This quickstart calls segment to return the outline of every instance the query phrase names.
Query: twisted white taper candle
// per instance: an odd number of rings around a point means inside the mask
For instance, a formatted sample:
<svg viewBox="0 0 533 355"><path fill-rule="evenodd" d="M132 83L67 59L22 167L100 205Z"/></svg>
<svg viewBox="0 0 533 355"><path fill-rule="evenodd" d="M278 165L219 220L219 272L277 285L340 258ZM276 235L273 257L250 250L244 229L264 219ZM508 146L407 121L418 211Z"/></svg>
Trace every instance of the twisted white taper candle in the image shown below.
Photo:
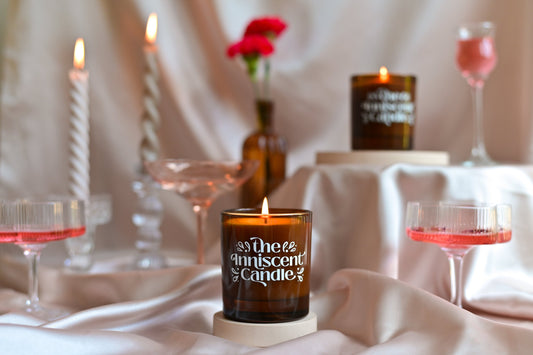
<svg viewBox="0 0 533 355"><path fill-rule="evenodd" d="M145 91L144 102L144 110L141 123L143 136L140 147L141 161L151 161L156 160L159 156L160 145L157 131L160 125L160 118L158 108L160 97L160 93L158 85L159 77L159 73L157 65L156 46L149 44L144 47L146 62L146 72L144 76Z"/></svg>
<svg viewBox="0 0 533 355"><path fill-rule="evenodd" d="M81 199L88 201L90 196L90 177L89 172L90 168L89 161L89 111L88 88L88 72L81 69L73 69L68 73L72 87L70 93L71 102L70 105L70 142L69 151L70 155L69 160L69 194Z"/></svg>

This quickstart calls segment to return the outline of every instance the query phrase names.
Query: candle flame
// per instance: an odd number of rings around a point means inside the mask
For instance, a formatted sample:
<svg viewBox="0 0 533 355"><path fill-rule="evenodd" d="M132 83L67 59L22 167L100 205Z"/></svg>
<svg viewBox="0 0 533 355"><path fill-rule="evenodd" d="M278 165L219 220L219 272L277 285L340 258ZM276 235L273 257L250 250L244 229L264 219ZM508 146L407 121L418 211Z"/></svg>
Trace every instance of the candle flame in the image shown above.
<svg viewBox="0 0 533 355"><path fill-rule="evenodd" d="M265 215L269 214L269 210L267 197L264 197L264 199L262 205L262 209L261 214Z"/></svg>
<svg viewBox="0 0 533 355"><path fill-rule="evenodd" d="M149 16L146 27L145 39L149 44L153 44L155 42L157 35L157 26L158 28L157 14L152 12Z"/></svg>
<svg viewBox="0 0 533 355"><path fill-rule="evenodd" d="M389 73L386 67L385 66L381 66L379 70L379 76L381 81L387 81L389 77Z"/></svg>
<svg viewBox="0 0 533 355"><path fill-rule="evenodd" d="M76 69L82 69L84 68L85 60L85 56L84 41L81 37L76 40L74 51L74 57L73 64Z"/></svg>

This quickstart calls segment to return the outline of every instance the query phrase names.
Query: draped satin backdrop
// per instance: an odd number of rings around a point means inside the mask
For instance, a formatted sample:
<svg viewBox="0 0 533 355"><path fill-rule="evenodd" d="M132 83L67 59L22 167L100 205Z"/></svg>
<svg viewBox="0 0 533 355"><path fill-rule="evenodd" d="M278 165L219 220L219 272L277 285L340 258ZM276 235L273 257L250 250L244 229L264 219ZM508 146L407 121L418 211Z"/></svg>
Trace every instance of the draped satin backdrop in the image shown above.
<svg viewBox="0 0 533 355"><path fill-rule="evenodd" d="M221 159L240 159L242 140L256 127L252 88L241 62L227 58L225 51L229 43L238 40L250 18L266 15L280 15L290 26L279 40L272 61L271 93L275 101L275 126L289 141L288 168L289 177L302 166L313 165L317 151L348 151L350 146L350 77L355 74L374 73L384 64L393 73L416 75L417 79L416 149L448 151L454 164L468 157L472 139L472 107L469 89L454 65L455 29L460 23L483 20L495 21L498 63L485 88L485 135L487 148L492 157L500 161L527 163L531 161L531 121L533 109L533 22L533 3L526 0L499 1L379 0L286 1L280 0L145 1L141 0L85 1L2 0L2 44L0 192L2 196L67 192L68 167L69 93L68 71L72 66L73 47L76 37L84 37L86 47L86 67L90 73L90 172L92 193L112 193L114 204L112 223L98 228L96 251L113 251L133 248L136 232L131 220L136 198L130 186L140 161L141 119L143 106L144 30L149 13L156 12L159 18L158 38L160 75L161 155L170 158ZM164 249L195 253L194 219L188 203L170 192L161 192L165 213L162 228ZM210 211L208 233L211 251L206 262L218 263L219 212L237 206L237 193L231 193L218 200ZM63 246L59 243L48 248L45 254L65 255Z"/></svg>

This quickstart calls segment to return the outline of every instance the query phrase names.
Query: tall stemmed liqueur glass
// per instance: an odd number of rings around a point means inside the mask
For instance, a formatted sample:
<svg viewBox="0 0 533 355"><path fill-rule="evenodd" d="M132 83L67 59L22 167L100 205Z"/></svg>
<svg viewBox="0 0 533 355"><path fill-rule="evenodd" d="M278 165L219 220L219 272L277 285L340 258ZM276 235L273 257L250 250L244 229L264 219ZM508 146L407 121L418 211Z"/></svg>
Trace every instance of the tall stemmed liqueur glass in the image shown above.
<svg viewBox="0 0 533 355"><path fill-rule="evenodd" d="M153 161L145 161L145 166L149 174L160 184L162 189L173 191L189 201L192 205L197 221L197 263L202 265L205 261L204 252L204 243L205 227L208 209L217 198L223 193L234 189L241 185L252 176L258 166L258 161L250 160L240 162L232 161L204 161L181 159L161 159Z"/></svg>
<svg viewBox="0 0 533 355"><path fill-rule="evenodd" d="M413 201L407 203L406 214L406 233L413 240L438 244L448 257L451 281L450 286L451 294L450 301L462 308L463 287L462 280L463 257L475 246L508 242L511 238L511 206L504 204L489 204L454 202L421 202Z"/></svg>
<svg viewBox="0 0 533 355"><path fill-rule="evenodd" d="M461 25L457 31L456 56L456 64L462 75L470 86L473 99L474 125L473 130L473 142L470 157L467 161L463 162L463 166L469 166L490 165L495 163L486 152L483 135L483 91L484 85L489 75L495 67L497 60L497 56L494 41L495 26L491 21Z"/></svg>
<svg viewBox="0 0 533 355"><path fill-rule="evenodd" d="M51 320L66 315L65 311L48 307L44 307L39 303L38 290L38 277L37 273L41 252L49 242L82 235L85 233L85 208L84 201L66 198L60 200L32 199L0 200L0 242L16 244L21 248L28 262L28 297L22 309L27 312L43 320Z"/></svg>

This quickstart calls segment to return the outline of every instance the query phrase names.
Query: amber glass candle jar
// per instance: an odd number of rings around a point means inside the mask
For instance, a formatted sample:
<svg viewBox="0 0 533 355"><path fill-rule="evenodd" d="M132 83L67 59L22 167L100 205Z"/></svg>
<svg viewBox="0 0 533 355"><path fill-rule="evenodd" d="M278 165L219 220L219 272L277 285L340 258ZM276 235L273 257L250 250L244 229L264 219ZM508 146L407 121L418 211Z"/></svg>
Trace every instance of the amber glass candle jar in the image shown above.
<svg viewBox="0 0 533 355"><path fill-rule="evenodd" d="M271 209L267 214L263 214L260 209L235 209L222 212L222 240L221 244L222 258L223 313L226 318L235 321L263 323L292 321L306 316L309 310L310 269L312 212L306 210L284 209Z"/></svg>
<svg viewBox="0 0 533 355"><path fill-rule="evenodd" d="M415 117L416 106L415 101L416 78L412 76L405 76L390 74L383 66L378 74L360 75L351 77L351 96L352 108L351 112L352 134L352 150L409 150L413 148Z"/></svg>

